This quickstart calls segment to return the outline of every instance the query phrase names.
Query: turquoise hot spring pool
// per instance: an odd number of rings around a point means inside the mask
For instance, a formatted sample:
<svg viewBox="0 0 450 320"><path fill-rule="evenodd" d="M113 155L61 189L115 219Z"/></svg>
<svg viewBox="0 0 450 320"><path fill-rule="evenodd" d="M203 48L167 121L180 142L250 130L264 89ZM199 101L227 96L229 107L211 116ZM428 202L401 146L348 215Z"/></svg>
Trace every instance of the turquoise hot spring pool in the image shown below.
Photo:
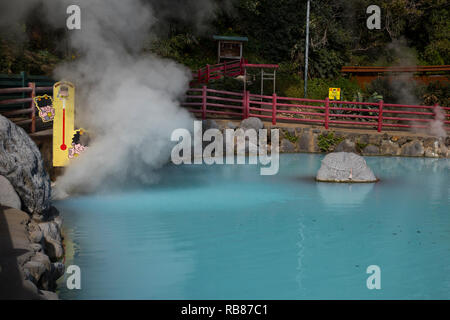
<svg viewBox="0 0 450 320"><path fill-rule="evenodd" d="M371 157L365 159L380 181L374 184L335 184L315 182L314 178L323 155L296 154L280 156L280 173L274 176L261 176L257 165L169 166L161 170L161 182L143 189L71 198L54 204L63 213L66 243L73 242L73 257L68 257L66 263L78 265L81 270L81 290L67 290L64 279L60 280L59 296L64 299L450 299L450 163L448 159L397 158ZM368 290L366 268L375 264L381 269L381 290Z"/></svg>

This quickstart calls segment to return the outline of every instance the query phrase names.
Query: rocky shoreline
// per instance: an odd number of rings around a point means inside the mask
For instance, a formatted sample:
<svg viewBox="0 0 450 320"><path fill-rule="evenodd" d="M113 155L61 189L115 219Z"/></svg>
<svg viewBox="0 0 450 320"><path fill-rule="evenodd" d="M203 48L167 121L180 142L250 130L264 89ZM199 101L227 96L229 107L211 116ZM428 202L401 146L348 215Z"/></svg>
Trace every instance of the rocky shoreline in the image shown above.
<svg viewBox="0 0 450 320"><path fill-rule="evenodd" d="M0 115L0 181L0 226L1 230L0 253L0 278L2 285L0 289L0 298L5 299L58 299L56 292L56 280L64 274L65 266L61 261L64 256L64 252L61 233L62 220L57 209L51 206L51 187L49 175L44 168L44 164L40 151L25 131Z"/></svg>
<svg viewBox="0 0 450 320"><path fill-rule="evenodd" d="M0 207L0 227L2 231L0 239L0 281L2 285L0 292L0 299L36 299L53 300L58 299L56 292L56 282L64 273L65 267L61 260L63 251L59 251L60 257L55 256L54 246L56 242L62 247L62 242L60 230L61 221L58 216L49 221L36 223L27 213L13 208L5 207Z"/></svg>
<svg viewBox="0 0 450 320"><path fill-rule="evenodd" d="M279 129L280 135L280 153L315 153L348 152L358 154L364 156L392 156L438 158L450 158L450 137L435 137L424 133L420 134L406 131L390 132L385 132L379 133L374 131L338 128L327 129L317 126L303 125L281 124L273 125L268 122L263 122L258 118L249 118L241 122L229 120L204 120L204 129L214 128L223 131L227 129L245 128L252 128L256 130L263 128L268 129L268 141L270 141L270 129Z"/></svg>

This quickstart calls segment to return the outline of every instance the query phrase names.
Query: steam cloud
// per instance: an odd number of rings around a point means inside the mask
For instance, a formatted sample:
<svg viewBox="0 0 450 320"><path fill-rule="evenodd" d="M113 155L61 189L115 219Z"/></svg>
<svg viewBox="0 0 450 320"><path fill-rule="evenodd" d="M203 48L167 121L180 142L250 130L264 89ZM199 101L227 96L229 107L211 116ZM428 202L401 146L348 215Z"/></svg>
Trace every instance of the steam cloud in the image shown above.
<svg viewBox="0 0 450 320"><path fill-rule="evenodd" d="M416 92L418 89L417 84L412 73L403 73L390 80L390 86L397 103L413 105L419 105L420 103L416 96ZM417 67L417 59L413 51L407 45L405 38L400 38L389 44L388 49L392 50L398 59L393 66L402 66ZM444 126L444 122L446 118L445 111L439 107L434 108L435 118L430 124L429 128L427 128L426 133L435 136L443 138L447 137L447 133ZM414 112L418 110L410 110Z"/></svg>
<svg viewBox="0 0 450 320"><path fill-rule="evenodd" d="M68 5L77 4L81 7L82 21L81 30L70 31L70 43L80 54L81 58L59 66L55 71L55 79L71 81L77 86L76 109L76 127L87 129L94 137L85 153L70 165L63 176L57 181L58 188L68 193L80 191L89 192L98 190L106 186L116 186L131 181L150 183L155 182L158 177L156 170L164 165L170 158L170 135L175 128L191 128L193 122L190 114L186 110L179 107L179 103L186 92L191 75L188 69L174 62L149 54L141 55L142 48L148 39L150 30L154 31L165 18L182 11L187 16L186 9L195 8L198 20L212 15L213 3L209 1L195 1L167 1L165 5L158 4L154 1L126 0L111 0L107 1L93 0L63 1L62 0L43 1L50 20L65 26L65 11ZM17 5L23 9L12 18L21 20L40 0L14 1L14 9ZM6 15L2 14L2 24L10 22ZM5 8L12 10L11 6Z"/></svg>

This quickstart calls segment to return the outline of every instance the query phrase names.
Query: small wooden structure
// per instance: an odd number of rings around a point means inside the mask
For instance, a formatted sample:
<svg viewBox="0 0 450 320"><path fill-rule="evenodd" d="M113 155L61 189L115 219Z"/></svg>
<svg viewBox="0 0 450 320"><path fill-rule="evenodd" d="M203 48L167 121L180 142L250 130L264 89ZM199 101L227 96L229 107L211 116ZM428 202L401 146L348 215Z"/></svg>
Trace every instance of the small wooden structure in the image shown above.
<svg viewBox="0 0 450 320"><path fill-rule="evenodd" d="M273 81L273 94L275 94L276 90L276 71L279 67L279 65L275 64L251 64L245 63L244 65L243 63L244 73L244 93L247 89L246 90L247 76L247 68L256 68L260 69L261 75L261 92L260 90L261 97L264 93L264 81ZM269 69L274 71L269 72L265 71L265 69Z"/></svg>
<svg viewBox="0 0 450 320"><path fill-rule="evenodd" d="M214 40L218 41L218 64L226 60L241 60L243 57L243 46L244 42L248 42L248 37L228 36L222 36L214 35L213 38Z"/></svg>

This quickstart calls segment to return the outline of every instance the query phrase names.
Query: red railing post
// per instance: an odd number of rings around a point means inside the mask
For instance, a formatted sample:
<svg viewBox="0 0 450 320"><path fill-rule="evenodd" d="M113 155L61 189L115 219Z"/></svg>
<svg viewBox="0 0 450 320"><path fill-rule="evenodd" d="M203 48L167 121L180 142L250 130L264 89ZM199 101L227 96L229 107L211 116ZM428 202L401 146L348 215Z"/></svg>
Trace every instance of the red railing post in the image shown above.
<svg viewBox="0 0 450 320"><path fill-rule="evenodd" d="M434 119L435 121L439 121L438 117L439 117L437 110L437 108L440 106L436 103L434 106L433 112L434 114ZM445 121L445 118L444 119Z"/></svg>
<svg viewBox="0 0 450 320"><path fill-rule="evenodd" d="M329 127L329 100L328 96L325 100L325 129L328 129Z"/></svg>
<svg viewBox="0 0 450 320"><path fill-rule="evenodd" d="M245 62L245 59L243 58L241 58L240 65L240 75L244 75L244 68L243 66Z"/></svg>
<svg viewBox="0 0 450 320"><path fill-rule="evenodd" d="M206 69L206 83L209 83L210 75L210 66L211 65L207 64Z"/></svg>
<svg viewBox="0 0 450 320"><path fill-rule="evenodd" d="M30 113L31 122L30 129L31 133L34 133L36 130L36 109L34 99L36 95L35 87L35 83L29 82L28 85L31 89L30 97L32 98L30 106L31 106L31 115Z"/></svg>
<svg viewBox="0 0 450 320"><path fill-rule="evenodd" d="M383 100L380 100L379 103L379 109L378 114L379 112L378 119L378 129L377 127L378 132L380 132L382 131L383 117L383 104L384 104Z"/></svg>
<svg viewBox="0 0 450 320"><path fill-rule="evenodd" d="M249 93L248 91L244 91L243 94L243 119L244 119L248 118L249 112Z"/></svg>
<svg viewBox="0 0 450 320"><path fill-rule="evenodd" d="M250 93L248 90L246 93L247 97L246 98L246 118L250 118L249 117L250 109L249 111L250 105Z"/></svg>
<svg viewBox="0 0 450 320"><path fill-rule="evenodd" d="M204 86L202 88L202 119L204 120L206 119L207 101L207 88L208 87Z"/></svg>
<svg viewBox="0 0 450 320"><path fill-rule="evenodd" d="M277 106L277 97L276 93L273 93L273 95L272 100L273 98L272 105L272 124L275 125L276 123Z"/></svg>

